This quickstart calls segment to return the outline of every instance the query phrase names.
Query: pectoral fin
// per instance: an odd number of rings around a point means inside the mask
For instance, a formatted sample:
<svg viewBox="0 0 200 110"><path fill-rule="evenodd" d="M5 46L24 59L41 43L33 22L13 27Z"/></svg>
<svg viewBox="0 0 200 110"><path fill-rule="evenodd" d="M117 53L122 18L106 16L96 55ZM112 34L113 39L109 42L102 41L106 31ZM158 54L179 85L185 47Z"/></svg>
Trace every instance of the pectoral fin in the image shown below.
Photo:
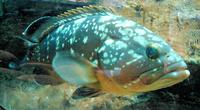
<svg viewBox="0 0 200 110"><path fill-rule="evenodd" d="M101 91L96 89L83 86L84 87L77 88L73 94L72 97L74 99L75 99L90 98L99 96L100 95L104 93L100 92Z"/></svg>
<svg viewBox="0 0 200 110"><path fill-rule="evenodd" d="M70 52L57 52L56 55L53 60L52 65L57 74L64 80L69 82L70 83L79 85L83 85L96 82L97 80L94 73L94 69L92 65L85 59L77 55L69 53Z"/></svg>

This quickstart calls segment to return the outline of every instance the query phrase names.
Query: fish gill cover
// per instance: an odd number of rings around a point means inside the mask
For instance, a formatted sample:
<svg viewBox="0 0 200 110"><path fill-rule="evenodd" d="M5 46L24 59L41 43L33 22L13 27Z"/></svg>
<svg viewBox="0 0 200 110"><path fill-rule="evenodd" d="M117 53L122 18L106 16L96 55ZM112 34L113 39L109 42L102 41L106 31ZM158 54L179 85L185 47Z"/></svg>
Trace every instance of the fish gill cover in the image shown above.
<svg viewBox="0 0 200 110"><path fill-rule="evenodd" d="M0 104L4 109L15 109L19 110L28 109L34 110L35 109L43 109L50 110L59 109L63 110L68 109L124 109L152 109L150 110L159 109L189 109L199 109L199 91L198 87L199 77L199 46L198 48L199 40L199 23L198 25L199 17L198 12L199 1L178 1L162 0L157 1L151 0L146 1L140 0L128 1L106 0L104 1L98 1L101 5L112 6L118 13L142 24L162 36L173 44L183 44L174 46L179 51L185 54L182 54L189 66L191 73L191 77L183 83L170 88L148 93L132 96L125 97L108 94L102 94L101 96L93 98L87 98L79 100L71 99L71 96L77 87L66 83L58 86L45 85L45 86L38 85L37 80L31 80L36 78L34 77L28 77L28 80L22 80L27 76L20 77L21 75L28 74L37 74L45 73L45 71L38 68L37 69L31 68L26 68L22 71L18 71L6 69L6 65L10 59L10 58L4 58L0 61L6 62L1 70L0 77L1 84L0 95L1 99ZM27 8L22 5L18 8L12 9L19 5L10 5L10 11L8 7L10 2L12 4L15 2L10 0L5 6L4 15L1 19L1 49L12 53L19 58L23 58L24 54L26 54L22 41L14 38L20 34L28 24L40 16L49 15L52 13L57 14L63 11L62 5L56 3L56 4L62 8L58 10L60 12L51 11L52 6L51 4L35 5L30 4ZM49 6L49 11L42 9ZM182 46L186 46L184 51ZM11 55L11 59L15 59L12 55ZM55 1L52 1L53 3L55 5ZM18 23L15 23L17 19Z"/></svg>

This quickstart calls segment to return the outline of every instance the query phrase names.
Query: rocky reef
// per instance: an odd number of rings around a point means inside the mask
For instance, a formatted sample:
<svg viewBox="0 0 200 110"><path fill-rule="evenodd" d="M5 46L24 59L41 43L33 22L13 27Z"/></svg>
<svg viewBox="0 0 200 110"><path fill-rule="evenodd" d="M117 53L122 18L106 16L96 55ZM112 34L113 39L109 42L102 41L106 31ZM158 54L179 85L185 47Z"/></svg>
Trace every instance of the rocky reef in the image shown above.
<svg viewBox="0 0 200 110"><path fill-rule="evenodd" d="M78 87L65 83L58 86L44 85L39 85L35 82L31 80L21 80L17 77L23 74L32 74L32 69L25 70L18 72L12 70L8 70L4 68L0 68L0 106L4 107L7 110L52 110L58 109L59 110L134 110L191 110L189 109L200 110L200 91L199 87L200 83L200 12L200 4L199 0L131 0L89 0L91 1L83 0L84 1L78 0L43 0L39 1L35 0L0 0L0 50L5 50L10 52L17 56L21 60L26 52L26 48L21 40L17 38L29 23L40 16L51 15L56 15L72 8L86 5L95 4L107 6L111 6L116 13L120 14L140 23L162 36L183 56L188 64L188 67L191 72L190 78L181 83L168 88L138 95L136 96L129 96L125 97L106 94L93 98L89 98L78 100L71 99L72 92ZM35 72L42 73L41 69Z"/></svg>

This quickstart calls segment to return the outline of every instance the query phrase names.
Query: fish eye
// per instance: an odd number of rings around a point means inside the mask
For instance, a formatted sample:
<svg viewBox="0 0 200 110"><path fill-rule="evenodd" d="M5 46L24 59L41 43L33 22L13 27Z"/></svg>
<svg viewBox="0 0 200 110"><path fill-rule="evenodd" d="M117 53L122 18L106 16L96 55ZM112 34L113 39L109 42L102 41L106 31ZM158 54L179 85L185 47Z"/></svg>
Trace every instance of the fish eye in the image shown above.
<svg viewBox="0 0 200 110"><path fill-rule="evenodd" d="M153 59L157 59L160 55L160 53L158 47L155 45L150 45L148 46L147 46L146 50L146 54L148 58Z"/></svg>

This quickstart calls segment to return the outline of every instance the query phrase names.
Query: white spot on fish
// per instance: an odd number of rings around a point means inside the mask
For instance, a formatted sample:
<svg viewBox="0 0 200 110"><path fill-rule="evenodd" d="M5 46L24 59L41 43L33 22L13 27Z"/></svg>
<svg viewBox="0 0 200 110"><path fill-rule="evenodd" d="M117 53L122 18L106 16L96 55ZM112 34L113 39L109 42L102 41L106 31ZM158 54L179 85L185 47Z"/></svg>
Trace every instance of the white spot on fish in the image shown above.
<svg viewBox="0 0 200 110"><path fill-rule="evenodd" d="M126 27L124 28L135 26L136 24L136 23L130 20L127 20L123 21L116 21L116 23L115 27Z"/></svg>
<svg viewBox="0 0 200 110"><path fill-rule="evenodd" d="M62 47L63 49L65 45L65 44L63 42Z"/></svg>
<svg viewBox="0 0 200 110"><path fill-rule="evenodd" d="M104 50L105 50L105 46L103 46L98 50L94 50L96 51L100 52L99 53Z"/></svg>
<svg viewBox="0 0 200 110"><path fill-rule="evenodd" d="M129 50L128 53L128 54L132 55L130 54L134 54L134 51L133 50Z"/></svg>
<svg viewBox="0 0 200 110"><path fill-rule="evenodd" d="M104 30L106 26L107 25L103 24L99 26L99 30L104 31Z"/></svg>
<svg viewBox="0 0 200 110"><path fill-rule="evenodd" d="M110 62L110 60L108 59L106 59L102 62L105 64L109 64Z"/></svg>
<svg viewBox="0 0 200 110"><path fill-rule="evenodd" d="M156 37L156 35L152 35L151 38L153 41L159 42L163 42L164 43L159 37Z"/></svg>
<svg viewBox="0 0 200 110"><path fill-rule="evenodd" d="M107 55L106 51L103 55L104 58L108 57L108 53Z"/></svg>
<svg viewBox="0 0 200 110"><path fill-rule="evenodd" d="M112 16L102 16L101 18L100 16L99 22L105 22L113 19Z"/></svg>
<svg viewBox="0 0 200 110"><path fill-rule="evenodd" d="M132 60L128 62L126 62L126 65L129 65L134 62L138 60L137 59L133 59L135 60Z"/></svg>
<svg viewBox="0 0 200 110"><path fill-rule="evenodd" d="M105 30L105 33L108 33L108 28L105 28L104 32Z"/></svg>
<svg viewBox="0 0 200 110"><path fill-rule="evenodd" d="M146 33L147 32L143 29L138 28L134 30L136 31L135 32L139 35L145 35Z"/></svg>
<svg viewBox="0 0 200 110"><path fill-rule="evenodd" d="M92 63L95 65L99 64L98 63L97 59L96 61L95 59Z"/></svg>
<svg viewBox="0 0 200 110"><path fill-rule="evenodd" d="M92 55L89 59L90 60L94 59L93 58Z"/></svg>
<svg viewBox="0 0 200 110"><path fill-rule="evenodd" d="M112 62L116 62L117 60L117 58L115 56L113 59L112 57Z"/></svg>
<svg viewBox="0 0 200 110"><path fill-rule="evenodd" d="M61 27L60 25L58 29L57 27L57 30L54 32L57 33L62 32L64 25L61 25Z"/></svg>
<svg viewBox="0 0 200 110"><path fill-rule="evenodd" d="M148 44L147 43L146 39L142 36L139 36L132 38L137 42L144 47Z"/></svg>
<svg viewBox="0 0 200 110"><path fill-rule="evenodd" d="M99 29L98 28L97 24L95 27L95 30Z"/></svg>
<svg viewBox="0 0 200 110"><path fill-rule="evenodd" d="M72 31L69 31L69 35L73 34L72 33Z"/></svg>
<svg viewBox="0 0 200 110"><path fill-rule="evenodd" d="M123 38L122 36L122 40L128 41L129 39L129 37L128 36L124 36Z"/></svg>
<svg viewBox="0 0 200 110"><path fill-rule="evenodd" d="M74 21L75 24L79 24L83 23L86 19L87 18L82 18Z"/></svg>
<svg viewBox="0 0 200 110"><path fill-rule="evenodd" d="M94 32L97 36L98 35L98 31L95 30Z"/></svg>
<svg viewBox="0 0 200 110"><path fill-rule="evenodd" d="M121 41L117 41L116 44L120 49L123 48L127 48L127 44Z"/></svg>
<svg viewBox="0 0 200 110"><path fill-rule="evenodd" d="M101 40L105 39L107 36L106 34L102 33L101 36Z"/></svg>
<svg viewBox="0 0 200 110"><path fill-rule="evenodd" d="M95 18L94 19L93 17L92 22L95 22Z"/></svg>
<svg viewBox="0 0 200 110"><path fill-rule="evenodd" d="M121 53L120 56L121 57L125 55L124 53Z"/></svg>
<svg viewBox="0 0 200 110"><path fill-rule="evenodd" d="M87 29L88 28L88 24L85 24L84 28Z"/></svg>
<svg viewBox="0 0 200 110"><path fill-rule="evenodd" d="M70 41L69 39L71 46L73 44L74 40L74 38L70 38Z"/></svg>
<svg viewBox="0 0 200 110"><path fill-rule="evenodd" d="M86 44L88 40L88 36L85 36L83 40L83 43Z"/></svg>
<svg viewBox="0 0 200 110"><path fill-rule="evenodd" d="M71 47L70 49L70 53L73 54L74 54L74 51Z"/></svg>
<svg viewBox="0 0 200 110"><path fill-rule="evenodd" d="M51 41L56 40L54 39L56 38L51 36L51 40L50 38Z"/></svg>
<svg viewBox="0 0 200 110"><path fill-rule="evenodd" d="M83 57L84 55L82 52L81 56Z"/></svg>
<svg viewBox="0 0 200 110"><path fill-rule="evenodd" d="M59 38L61 37L57 36L56 41L57 42L59 42Z"/></svg>
<svg viewBox="0 0 200 110"><path fill-rule="evenodd" d="M112 44L114 41L113 39L109 39L105 41L105 44L108 45Z"/></svg>

